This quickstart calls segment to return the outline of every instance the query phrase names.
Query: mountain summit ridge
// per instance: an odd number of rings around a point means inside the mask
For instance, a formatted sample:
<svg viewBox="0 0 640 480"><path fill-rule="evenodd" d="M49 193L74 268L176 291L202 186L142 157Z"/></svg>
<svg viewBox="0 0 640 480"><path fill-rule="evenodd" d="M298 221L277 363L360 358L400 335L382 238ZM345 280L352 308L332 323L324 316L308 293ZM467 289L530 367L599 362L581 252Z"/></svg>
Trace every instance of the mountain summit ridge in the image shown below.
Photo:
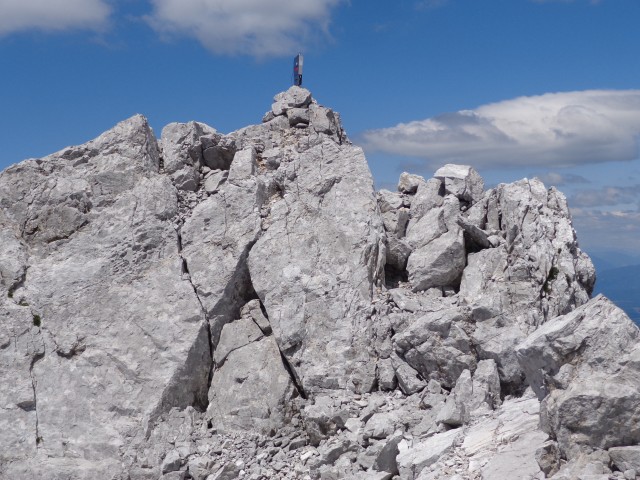
<svg viewBox="0 0 640 480"><path fill-rule="evenodd" d="M43 159L24 161L0 173L0 269L1 367L0 474L9 478L217 479L248 478L515 478L573 478L598 468L613 476L640 465L640 430L634 426L640 415L638 328L604 296L589 299L596 279L592 262L579 248L564 195L532 178L485 190L481 176L470 166L444 165L430 180L403 172L396 192L375 190L364 152L348 140L337 113L318 104L307 89L294 87L277 95L262 122L224 135L199 122L168 124L157 140L144 117L136 115L82 146L68 148Z"/></svg>

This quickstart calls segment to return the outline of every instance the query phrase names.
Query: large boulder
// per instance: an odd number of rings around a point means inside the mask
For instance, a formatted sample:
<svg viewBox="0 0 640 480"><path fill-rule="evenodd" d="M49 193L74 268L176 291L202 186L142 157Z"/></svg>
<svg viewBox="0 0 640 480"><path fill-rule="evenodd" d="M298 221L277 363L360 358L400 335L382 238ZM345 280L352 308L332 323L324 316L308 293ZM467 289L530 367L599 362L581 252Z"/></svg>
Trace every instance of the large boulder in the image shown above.
<svg viewBox="0 0 640 480"><path fill-rule="evenodd" d="M517 356L530 384L542 402L541 413L542 425L548 433L557 438L560 448L564 455L571 457L594 448L607 448L637 444L640 439L640 428L637 421L640 416L640 358L639 329L621 310L604 297L598 296L583 306L566 315L551 320L533 333L516 348Z"/></svg>
<svg viewBox="0 0 640 480"><path fill-rule="evenodd" d="M279 168L292 174L291 180L284 181L277 196L272 197L267 229L253 247L249 256L249 268L254 286L268 313L275 337L305 392L343 388L364 391L371 390L375 380L375 365L372 361L369 307L375 287L382 280L384 260L383 228L369 171L361 149L347 145L341 146L326 137L318 144L292 158Z"/></svg>

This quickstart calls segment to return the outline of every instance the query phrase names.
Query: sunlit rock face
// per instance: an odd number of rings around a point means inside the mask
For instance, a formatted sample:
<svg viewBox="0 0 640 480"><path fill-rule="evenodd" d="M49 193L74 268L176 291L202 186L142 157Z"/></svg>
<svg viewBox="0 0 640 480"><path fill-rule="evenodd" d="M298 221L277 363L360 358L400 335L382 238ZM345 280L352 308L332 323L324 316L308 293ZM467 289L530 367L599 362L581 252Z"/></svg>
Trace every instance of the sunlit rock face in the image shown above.
<svg viewBox="0 0 640 480"><path fill-rule="evenodd" d="M0 478L94 479L371 478L576 478L593 473L623 478L636 464L638 385L637 326L604 297L589 300L596 276L590 260L579 248L564 195L531 178L485 190L482 178L470 165L444 165L429 179L403 172L396 191L375 191L364 153L346 137L338 113L317 103L308 90L294 87L277 95L262 122L225 135L198 122L168 125L157 140L143 116L132 117L87 144L16 165L0 173L0 432Z"/></svg>

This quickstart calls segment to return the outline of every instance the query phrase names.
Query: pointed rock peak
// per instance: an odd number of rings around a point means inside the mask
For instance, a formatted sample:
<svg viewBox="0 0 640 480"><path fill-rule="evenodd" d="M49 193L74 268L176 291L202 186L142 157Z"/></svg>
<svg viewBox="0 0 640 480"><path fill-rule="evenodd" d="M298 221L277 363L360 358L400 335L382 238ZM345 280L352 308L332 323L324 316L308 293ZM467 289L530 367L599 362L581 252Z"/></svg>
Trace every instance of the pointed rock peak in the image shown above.
<svg viewBox="0 0 640 480"><path fill-rule="evenodd" d="M309 106L312 102L312 96L310 91L304 88L297 86L292 86L285 92L281 92L274 97L274 103L272 107L272 110L275 115L279 115L289 108L304 108Z"/></svg>

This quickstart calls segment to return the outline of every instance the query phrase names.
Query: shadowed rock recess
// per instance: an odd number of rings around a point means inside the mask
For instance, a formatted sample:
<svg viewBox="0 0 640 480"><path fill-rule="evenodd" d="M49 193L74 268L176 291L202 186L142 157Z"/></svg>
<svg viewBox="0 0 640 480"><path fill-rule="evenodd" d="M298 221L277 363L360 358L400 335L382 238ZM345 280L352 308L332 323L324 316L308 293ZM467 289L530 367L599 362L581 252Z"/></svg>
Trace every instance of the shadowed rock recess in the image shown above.
<svg viewBox="0 0 640 480"><path fill-rule="evenodd" d="M564 194L531 178L485 190L482 179L471 166L445 165L430 180L403 172L396 191L375 191L364 153L347 139L338 114L318 104L305 89L294 87L278 95L261 123L225 135L202 123L169 124L157 140L143 116L134 116L86 144L12 166L0 174L0 479L218 480L257 479L633 479L640 473L640 332L626 315L602 295L590 300L596 274L590 260L579 248Z"/></svg>

